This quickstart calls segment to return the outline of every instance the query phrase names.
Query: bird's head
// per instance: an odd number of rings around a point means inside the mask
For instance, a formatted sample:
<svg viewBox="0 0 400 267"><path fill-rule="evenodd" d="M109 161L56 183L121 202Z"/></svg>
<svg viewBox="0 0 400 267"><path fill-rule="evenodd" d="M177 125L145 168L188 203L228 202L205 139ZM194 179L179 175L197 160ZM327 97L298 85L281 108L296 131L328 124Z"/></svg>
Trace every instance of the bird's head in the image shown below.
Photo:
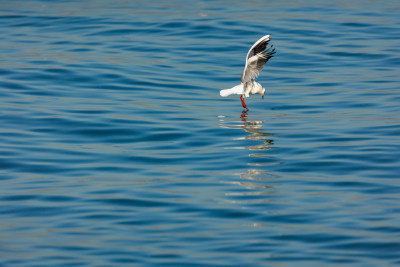
<svg viewBox="0 0 400 267"><path fill-rule="evenodd" d="M263 100L264 98L264 97L266 89L264 88L263 87L260 93L260 94L262 97Z"/></svg>

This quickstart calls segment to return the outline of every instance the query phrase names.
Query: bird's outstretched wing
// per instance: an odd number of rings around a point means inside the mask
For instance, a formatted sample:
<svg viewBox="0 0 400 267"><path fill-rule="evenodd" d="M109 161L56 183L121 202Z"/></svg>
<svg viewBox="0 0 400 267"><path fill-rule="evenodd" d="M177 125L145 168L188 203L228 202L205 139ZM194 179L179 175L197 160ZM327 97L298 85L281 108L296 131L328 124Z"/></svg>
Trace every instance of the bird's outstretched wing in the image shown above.
<svg viewBox="0 0 400 267"><path fill-rule="evenodd" d="M268 46L270 39L271 41L270 35L266 35L259 39L250 49L247 54L246 60L246 64L242 75L241 82L245 85L254 80L262 70L265 63L275 54L275 50L272 46Z"/></svg>

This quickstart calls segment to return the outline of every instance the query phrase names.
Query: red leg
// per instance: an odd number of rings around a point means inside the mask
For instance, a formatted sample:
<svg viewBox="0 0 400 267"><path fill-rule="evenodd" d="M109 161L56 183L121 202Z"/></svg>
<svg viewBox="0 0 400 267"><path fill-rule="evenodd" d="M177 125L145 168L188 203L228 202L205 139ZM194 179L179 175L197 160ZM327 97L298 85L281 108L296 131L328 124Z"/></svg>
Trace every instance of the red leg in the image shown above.
<svg viewBox="0 0 400 267"><path fill-rule="evenodd" d="M247 111L248 109L244 101L244 100L243 96L240 96L240 98L242 103L243 109L244 107Z"/></svg>

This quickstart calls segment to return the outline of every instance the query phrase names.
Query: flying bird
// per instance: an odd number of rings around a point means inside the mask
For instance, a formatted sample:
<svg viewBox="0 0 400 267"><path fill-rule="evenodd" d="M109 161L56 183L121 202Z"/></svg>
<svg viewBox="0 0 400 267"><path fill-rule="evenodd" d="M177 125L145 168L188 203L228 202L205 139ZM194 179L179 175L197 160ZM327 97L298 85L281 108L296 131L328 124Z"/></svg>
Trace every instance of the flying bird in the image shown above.
<svg viewBox="0 0 400 267"><path fill-rule="evenodd" d="M253 45L248 52L246 58L246 62L241 79L241 83L233 88L221 90L220 94L223 98L232 94L240 95L241 100L243 108L248 109L244 101L244 97L248 97L253 94L260 94L264 99L265 89L261 84L255 81L255 79L259 74L262 70L265 63L275 54L275 50L272 45L268 46L271 39L269 34L262 37L256 42Z"/></svg>

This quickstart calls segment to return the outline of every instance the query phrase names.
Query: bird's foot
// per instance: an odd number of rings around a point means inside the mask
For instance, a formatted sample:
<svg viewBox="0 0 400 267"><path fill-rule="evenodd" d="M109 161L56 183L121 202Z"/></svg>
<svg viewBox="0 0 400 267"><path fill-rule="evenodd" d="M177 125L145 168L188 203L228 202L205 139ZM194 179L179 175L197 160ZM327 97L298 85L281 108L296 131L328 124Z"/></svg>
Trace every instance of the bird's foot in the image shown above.
<svg viewBox="0 0 400 267"><path fill-rule="evenodd" d="M243 96L240 96L240 98L243 108L247 109L245 110L248 111L248 109L244 101L244 100Z"/></svg>

